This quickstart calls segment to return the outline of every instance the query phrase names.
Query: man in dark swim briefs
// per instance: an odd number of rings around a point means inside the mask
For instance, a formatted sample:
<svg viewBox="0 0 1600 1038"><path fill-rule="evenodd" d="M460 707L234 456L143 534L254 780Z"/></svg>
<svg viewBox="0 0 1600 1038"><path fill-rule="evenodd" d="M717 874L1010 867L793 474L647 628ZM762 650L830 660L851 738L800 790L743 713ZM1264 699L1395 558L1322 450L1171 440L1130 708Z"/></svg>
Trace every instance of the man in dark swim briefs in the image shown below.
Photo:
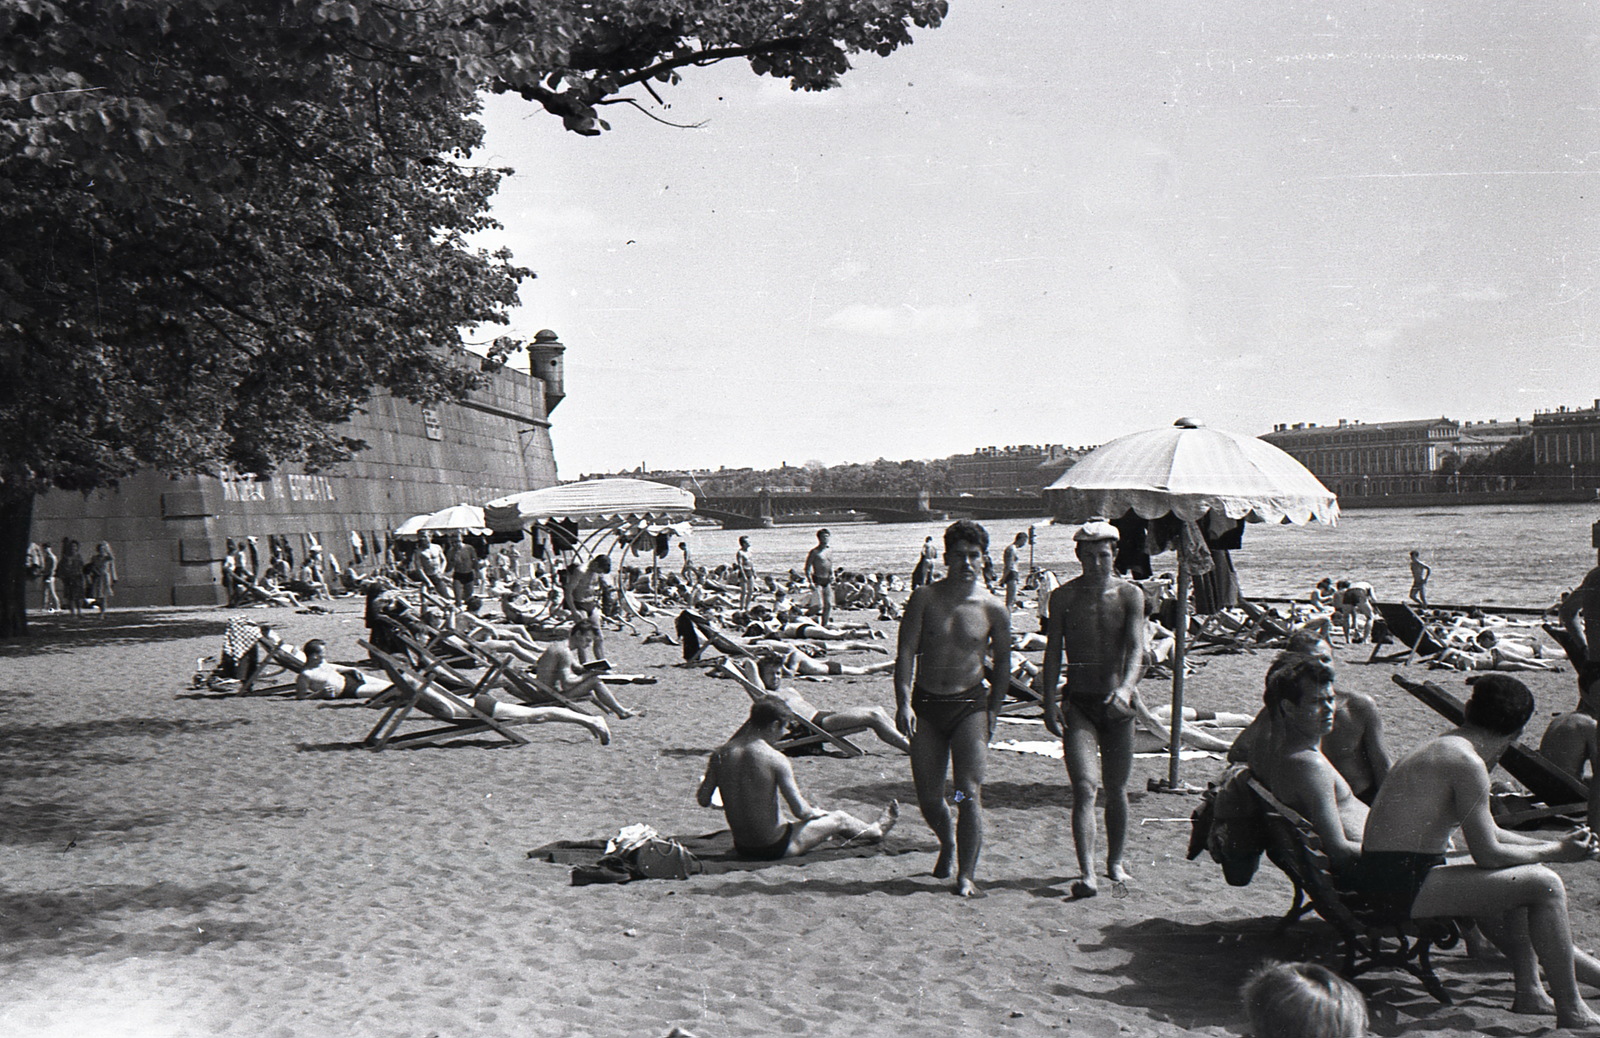
<svg viewBox="0 0 1600 1038"><path fill-rule="evenodd" d="M1010 673L1010 621L1003 603L988 592L980 577L989 539L984 528L969 519L953 523L944 533L947 576L913 591L900 624L895 674L896 727L910 739L912 772L922 813L941 843L933 874L948 879L955 864L955 894L968 897L979 893L974 877L984 835L980 798L988 743L992 737ZM952 772L958 816L954 826L944 794L947 771ZM995 680L985 687L986 657L992 655Z"/></svg>
<svg viewBox="0 0 1600 1038"><path fill-rule="evenodd" d="M1346 881L1397 906L1404 902L1411 918L1473 916L1510 960L1515 980L1514 1013L1555 1013L1557 1028L1600 1027L1600 1017L1582 1000L1578 983L1600 988L1600 960L1573 947L1564 881L1543 863L1589 861L1600 855L1593 833L1581 828L1554 839L1500 829L1491 815L1489 769L1522 732L1534 709L1534 699L1525 685L1508 675L1493 673L1475 677L1462 726L1425 742L1395 763L1379 790L1365 825L1361 855ZM1458 826L1473 860L1470 864L1438 864ZM1540 980L1540 966L1551 990Z"/></svg>
<svg viewBox="0 0 1600 1038"><path fill-rule="evenodd" d="M832 586L834 574L833 565L828 553L831 536L829 529L818 529L817 534L817 544L808 552L805 562L805 576L814 586L818 594L820 610L820 622L824 628L831 625L833 602Z"/></svg>
<svg viewBox="0 0 1600 1038"><path fill-rule="evenodd" d="M868 824L842 811L827 811L808 803L800 792L789 760L772 745L783 733L793 716L780 698L766 696L753 701L748 719L710 758L696 797L701 807L712 807L713 797L720 789L723 809L739 855L750 860L774 860L802 855L830 840L861 843L879 842L893 827L898 817L898 804L894 800L876 822ZM779 804L780 795L798 820L784 821Z"/></svg>
<svg viewBox="0 0 1600 1038"><path fill-rule="evenodd" d="M1132 701L1142 669L1145 627L1144 596L1138 585L1114 576L1114 556L1119 535L1115 526L1097 516L1073 535L1083 574L1053 591L1048 602L1047 640L1043 663L1044 719L1048 730L1063 738L1065 764L1074 790L1072 826L1080 877L1070 885L1074 898L1093 897L1098 891L1093 862L1097 833L1095 807L1103 783L1107 847L1106 875L1115 883L1129 878L1123 866L1128 808L1126 786L1131 770L1135 710ZM1063 711L1058 684L1064 654L1067 668L1066 703Z"/></svg>

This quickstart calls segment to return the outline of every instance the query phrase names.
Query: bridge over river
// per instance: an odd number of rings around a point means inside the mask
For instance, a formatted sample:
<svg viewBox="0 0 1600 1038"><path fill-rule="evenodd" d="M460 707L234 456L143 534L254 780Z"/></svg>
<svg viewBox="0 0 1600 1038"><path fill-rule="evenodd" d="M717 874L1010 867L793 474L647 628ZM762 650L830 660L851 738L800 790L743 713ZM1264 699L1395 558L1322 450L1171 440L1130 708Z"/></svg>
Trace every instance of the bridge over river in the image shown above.
<svg viewBox="0 0 1600 1038"><path fill-rule="evenodd" d="M766 490L744 494L716 494L697 497L696 514L719 520L725 528L758 528L781 523L803 522L810 516L821 518L847 512L864 514L879 522L904 523L937 521L947 518L1004 519L1037 517L1050 514L1041 496L982 496L934 495L924 491L909 495L818 493L773 493Z"/></svg>

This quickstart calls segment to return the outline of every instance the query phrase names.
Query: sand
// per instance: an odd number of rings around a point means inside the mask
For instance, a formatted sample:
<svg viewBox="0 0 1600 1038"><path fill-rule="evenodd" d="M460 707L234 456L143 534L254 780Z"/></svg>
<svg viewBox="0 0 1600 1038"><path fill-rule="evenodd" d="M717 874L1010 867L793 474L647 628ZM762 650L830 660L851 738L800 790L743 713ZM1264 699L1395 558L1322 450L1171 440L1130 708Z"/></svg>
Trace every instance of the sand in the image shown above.
<svg viewBox="0 0 1600 1038"><path fill-rule="evenodd" d="M980 875L989 896L964 902L927 874L931 853L856 858L616 886L571 886L567 868L528 859L527 850L556 840L604 837L633 822L684 835L720 829L721 818L692 800L707 752L736 726L749 702L736 685L678 666L675 648L612 634L608 654L619 669L658 676L659 684L621 690L644 716L616 723L609 748L572 726L537 726L520 749L473 743L373 754L355 745L376 719L364 706L214 695L188 687L197 657L217 652L228 610L115 610L105 618L36 617L32 638L0 646L0 873L0 1035L618 1035L972 1035L1241 1033L1236 986L1261 959L1331 956L1332 930L1316 920L1273 934L1291 887L1269 863L1248 888L1229 888L1211 860L1184 861L1193 797L1142 792L1166 760L1136 763L1128 896L1065 900L1075 869L1066 814L1071 800L1061 763L1040 756L992 752L985 795L990 829ZM1457 1005L1440 1006L1403 973L1362 977L1378 1035L1417 1031L1531 1036L1551 1029L1553 1018L1512 1016L1507 970L1450 952L1437 961ZM906 758L867 737L865 758L797 758L796 773L813 801L871 817L893 796L907 805L899 839L929 840L915 808ZM1397 750L1443 725L1389 680L1394 665L1365 666L1366 646L1339 647L1341 685L1377 695ZM1252 711L1270 653L1211 656L1189 682L1191 704ZM327 616L258 609L291 642L324 637L336 662L358 660L359 604L341 600ZM1597 866L1563 865L1580 943L1600 946ZM884 676L803 685L815 703L892 705L892 683ZM1569 672L1527 675L1543 716L1570 703L1573 681ZM1184 778L1203 782L1219 765L1189 761ZM1461 690L1461 675L1404 668ZM1161 702L1167 686L1150 680L1143 694Z"/></svg>

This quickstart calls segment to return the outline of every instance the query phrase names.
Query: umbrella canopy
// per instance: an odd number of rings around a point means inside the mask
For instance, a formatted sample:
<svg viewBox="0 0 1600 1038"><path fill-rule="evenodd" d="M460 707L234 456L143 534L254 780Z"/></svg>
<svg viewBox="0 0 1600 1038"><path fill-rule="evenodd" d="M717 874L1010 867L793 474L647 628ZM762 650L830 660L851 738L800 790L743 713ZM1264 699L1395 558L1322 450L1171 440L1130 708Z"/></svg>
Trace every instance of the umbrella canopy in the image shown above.
<svg viewBox="0 0 1600 1038"><path fill-rule="evenodd" d="M425 530L432 532L455 532L487 534L489 530L484 517L484 511L481 507L462 504L451 506L433 513L411 517L394 530L394 537L412 537Z"/></svg>
<svg viewBox="0 0 1600 1038"><path fill-rule="evenodd" d="M600 479L531 491L490 501L484 507L487 524L495 532L514 532L532 524L555 520L566 520L581 524L609 524L628 521L673 521L685 518L694 511L695 499L691 493L665 484L633 479Z"/></svg>
<svg viewBox="0 0 1600 1038"><path fill-rule="evenodd" d="M1180 418L1173 426L1119 437L1088 453L1045 490L1057 517L1082 520L1094 515L1117 519L1131 510L1146 520L1170 514L1194 522L1213 512L1238 521L1301 524L1311 522L1337 523L1337 497L1291 456L1263 440L1205 427L1194 419ZM1179 779L1190 574L1184 551L1178 551L1177 619L1174 631L1172 701L1168 789L1182 790Z"/></svg>
<svg viewBox="0 0 1600 1038"><path fill-rule="evenodd" d="M1336 523L1339 511L1336 496L1293 457L1264 440L1206 427L1191 419L1180 419L1175 425L1116 438L1087 454L1044 491L1059 516L1083 519L1095 514L1115 519L1131 509L1146 520L1172 513L1183 519L1200 520L1208 511L1251 522Z"/></svg>

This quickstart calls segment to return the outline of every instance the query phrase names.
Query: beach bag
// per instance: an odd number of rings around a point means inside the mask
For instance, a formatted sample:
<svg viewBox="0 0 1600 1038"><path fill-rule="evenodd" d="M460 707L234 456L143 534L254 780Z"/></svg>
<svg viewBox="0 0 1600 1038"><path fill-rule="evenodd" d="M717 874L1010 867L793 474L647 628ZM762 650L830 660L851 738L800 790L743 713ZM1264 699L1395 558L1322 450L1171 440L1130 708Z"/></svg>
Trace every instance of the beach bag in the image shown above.
<svg viewBox="0 0 1600 1038"><path fill-rule="evenodd" d="M1267 846L1267 832L1264 812L1258 799L1248 785L1250 772L1247 766L1240 764L1229 767L1218 781L1209 784L1196 815L1209 806L1209 817L1205 835L1205 848L1222 868L1226 882L1232 886L1245 886L1252 880ZM1191 839L1191 858L1199 853Z"/></svg>
<svg viewBox="0 0 1600 1038"><path fill-rule="evenodd" d="M572 885L587 885L595 883L625 883L637 879L684 879L704 871L703 863L678 841L663 837L650 826L634 825L624 828L607 842L604 855L592 866L574 867Z"/></svg>

